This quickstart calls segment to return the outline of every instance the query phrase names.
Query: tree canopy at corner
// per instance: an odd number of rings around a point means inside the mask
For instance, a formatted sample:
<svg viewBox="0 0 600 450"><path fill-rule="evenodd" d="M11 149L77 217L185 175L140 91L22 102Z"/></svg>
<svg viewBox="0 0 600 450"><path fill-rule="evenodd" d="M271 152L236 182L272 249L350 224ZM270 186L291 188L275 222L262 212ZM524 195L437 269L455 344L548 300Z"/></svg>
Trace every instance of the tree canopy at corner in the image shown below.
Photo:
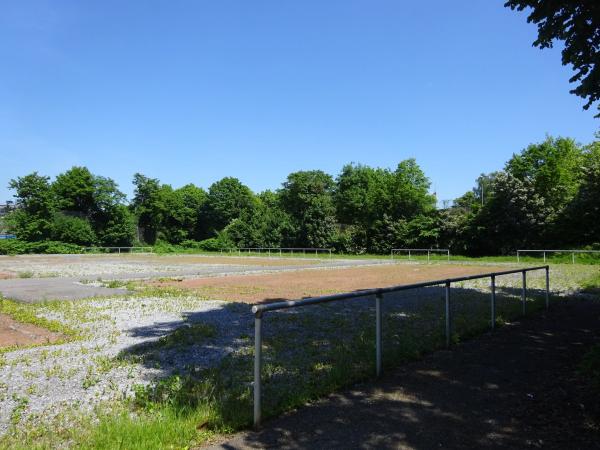
<svg viewBox="0 0 600 450"><path fill-rule="evenodd" d="M592 104L600 99L600 23L600 0L508 0L504 5L514 10L522 11L527 8L532 9L527 19L538 26L538 38L534 41L533 45L542 49L547 48L552 48L554 39L564 41L564 48L562 52L562 65L572 64L575 74L568 80L579 85L569 92L588 100L583 109L589 109ZM595 117L600 118L600 111Z"/></svg>

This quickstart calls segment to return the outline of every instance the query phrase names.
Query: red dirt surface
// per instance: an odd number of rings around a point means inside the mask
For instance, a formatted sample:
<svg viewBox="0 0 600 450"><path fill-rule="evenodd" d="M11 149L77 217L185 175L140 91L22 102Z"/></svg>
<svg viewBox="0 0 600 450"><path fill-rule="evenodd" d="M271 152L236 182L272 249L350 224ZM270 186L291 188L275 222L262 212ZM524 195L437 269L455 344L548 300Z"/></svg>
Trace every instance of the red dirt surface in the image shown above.
<svg viewBox="0 0 600 450"><path fill-rule="evenodd" d="M507 269L506 267L447 265L411 265L399 264L337 269L303 270L271 274L243 275L194 279L185 279L180 281L150 282L154 286L172 286L183 289L188 289L212 299L256 303L317 296L373 288L435 280Z"/></svg>
<svg viewBox="0 0 600 450"><path fill-rule="evenodd" d="M26 324L15 321L7 315L0 314L0 348L6 347L23 346L35 344L51 344L65 337L62 335L31 324Z"/></svg>
<svg viewBox="0 0 600 450"><path fill-rule="evenodd" d="M16 277L14 273L6 272L4 272L0 271L0 280L4 279L8 279Z"/></svg>

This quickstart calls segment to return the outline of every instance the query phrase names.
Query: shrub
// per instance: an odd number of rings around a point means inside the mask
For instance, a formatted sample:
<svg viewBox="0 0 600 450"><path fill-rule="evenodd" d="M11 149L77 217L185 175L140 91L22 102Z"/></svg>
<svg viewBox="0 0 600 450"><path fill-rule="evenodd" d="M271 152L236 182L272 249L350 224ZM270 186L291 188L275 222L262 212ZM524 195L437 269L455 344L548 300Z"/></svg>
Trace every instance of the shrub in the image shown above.
<svg viewBox="0 0 600 450"><path fill-rule="evenodd" d="M83 253L83 248L78 245L54 241L26 242L16 239L12 239L10 240L4 240L0 241L0 255L34 254L62 254Z"/></svg>

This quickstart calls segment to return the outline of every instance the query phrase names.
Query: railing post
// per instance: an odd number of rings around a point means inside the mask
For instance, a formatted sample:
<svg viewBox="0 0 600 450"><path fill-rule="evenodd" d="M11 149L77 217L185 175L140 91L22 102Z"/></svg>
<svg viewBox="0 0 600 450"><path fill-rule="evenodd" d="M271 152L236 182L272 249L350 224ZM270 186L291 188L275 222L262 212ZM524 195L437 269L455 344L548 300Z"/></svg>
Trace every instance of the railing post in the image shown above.
<svg viewBox="0 0 600 450"><path fill-rule="evenodd" d="M427 256L427 261L430 262L430 252L428 249Z"/></svg>
<svg viewBox="0 0 600 450"><path fill-rule="evenodd" d="M382 311L381 306L383 294L377 293L375 298L376 310L376 333L375 337L376 343L376 373L377 377L381 376L382 370Z"/></svg>
<svg viewBox="0 0 600 450"><path fill-rule="evenodd" d="M409 249L408 254L408 258L410 261L411 257L411 252Z"/></svg>
<svg viewBox="0 0 600 450"><path fill-rule="evenodd" d="M519 264L520 260L519 249L518 251L517 249L517 261Z"/></svg>
<svg viewBox="0 0 600 450"><path fill-rule="evenodd" d="M492 274L491 279L491 329L493 330L495 329L496 311L496 276Z"/></svg>
<svg viewBox="0 0 600 450"><path fill-rule="evenodd" d="M255 342L254 375L254 409L253 413L254 417L254 427L257 428L260 426L261 418L261 378L262 356L262 314L255 314Z"/></svg>
<svg viewBox="0 0 600 450"><path fill-rule="evenodd" d="M572 255L572 264L575 264L575 252L573 252Z"/></svg>
<svg viewBox="0 0 600 450"><path fill-rule="evenodd" d="M447 254L447 258L449 262L450 260L450 252L448 249Z"/></svg>
<svg viewBox="0 0 600 450"><path fill-rule="evenodd" d="M521 294L522 300L522 312L524 316L526 313L526 272L527 271L523 270L522 275L522 296Z"/></svg>
<svg viewBox="0 0 600 450"><path fill-rule="evenodd" d="M546 266L545 270L546 280L546 290L545 295L546 305L546 309L550 308L549 307L549 297L550 287L549 270L549 266Z"/></svg>
<svg viewBox="0 0 600 450"><path fill-rule="evenodd" d="M445 329L446 347L450 347L451 327L451 323L450 300L450 283L448 280L445 285Z"/></svg>
<svg viewBox="0 0 600 450"><path fill-rule="evenodd" d="M546 253L544 250L543 255L543 260L545 264L546 262Z"/></svg>

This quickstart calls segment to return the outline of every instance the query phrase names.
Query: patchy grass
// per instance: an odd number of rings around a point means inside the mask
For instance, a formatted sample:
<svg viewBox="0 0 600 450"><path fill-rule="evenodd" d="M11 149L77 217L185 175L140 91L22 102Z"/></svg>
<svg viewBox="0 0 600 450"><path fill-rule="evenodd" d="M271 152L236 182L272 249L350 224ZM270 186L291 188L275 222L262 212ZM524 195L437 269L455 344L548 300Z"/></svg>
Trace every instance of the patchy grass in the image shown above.
<svg viewBox="0 0 600 450"><path fill-rule="evenodd" d="M198 369L190 360L190 367L149 385L137 387L134 399L113 404L93 420L79 419L68 427L48 428L39 424L0 439L0 448L55 448L67 444L76 448L125 448L138 449L161 448L183 448L200 444L216 434L228 433L250 426L252 418L253 341L250 335L240 336L241 345L222 359L214 368ZM265 314L263 353L263 417L274 416L357 382L374 377L374 318L372 304L360 309L329 304L311 307L310 314L299 310ZM395 308L392 300L384 299L384 367L391 368L417 358L444 346L443 300L433 289L429 291L432 301L419 302L412 308ZM452 288L452 342L458 343L489 330L489 295L481 283L476 291L468 286ZM178 352L194 345L203 345L218 334L216 328L200 322L193 322L142 348L142 353ZM498 287L497 326L521 315L519 276ZM581 268L566 266L551 269L552 288L563 290L581 285L581 280L600 277L598 267ZM63 314L71 320L95 321L100 309L83 303L67 302L61 305L52 303L38 307ZM528 314L544 306L544 276L528 279ZM98 377L120 363L112 358L94 359L95 367L83 381L89 388L99 382ZM167 297L190 294L177 289L151 288L138 291L134 294ZM232 302L226 306L232 310L247 311L248 306ZM130 356L135 363L153 364L145 358L137 358L133 349ZM177 304L181 306L188 300L183 296Z"/></svg>
<svg viewBox="0 0 600 450"><path fill-rule="evenodd" d="M595 390L597 390L600 394L600 344L597 344L590 349L584 356L579 366L579 371L583 376L589 380Z"/></svg>
<svg viewBox="0 0 600 450"><path fill-rule="evenodd" d="M103 418L89 441L91 447L103 448L106 442L117 445L121 442L131 443L131 448L149 448L169 443L176 447L201 443L214 434L228 433L250 426L252 419L252 373L253 347L248 345L224 358L217 367L198 371L194 369L163 379L152 385L137 388L134 401L129 405L132 413ZM275 320L269 320L265 329L263 371L263 416L269 417L299 406L354 383L372 378L374 374L374 340L373 311L365 308L362 313L340 312L330 305L324 305L313 315L283 313ZM418 358L442 346L444 342L442 304L434 302L409 313L393 310L384 316L384 365L388 368ZM488 304L482 302L482 295L465 291L461 295L460 304L454 312L453 342L458 342L481 333L489 327ZM498 324L520 315L520 298L510 293L499 293ZM188 342L181 327L173 333L173 338L163 340L164 345L173 346ZM169 441L158 441L162 427L181 431ZM543 307L543 297L529 297L528 311ZM211 336L209 330L202 330L201 336ZM134 445L131 436L137 437Z"/></svg>
<svg viewBox="0 0 600 450"><path fill-rule="evenodd" d="M600 295L600 270L598 272L592 275L582 282L582 291L587 293L596 294Z"/></svg>
<svg viewBox="0 0 600 450"><path fill-rule="evenodd" d="M46 319L40 315L40 309L39 305L25 304L5 299L0 294L0 313L7 315L17 322L32 324L53 332L61 334L64 338L54 342L52 345L68 342L82 338L82 334L77 330L58 321ZM15 349L10 347L0 348L0 353L6 353ZM47 344L33 344L33 346L49 345Z"/></svg>

